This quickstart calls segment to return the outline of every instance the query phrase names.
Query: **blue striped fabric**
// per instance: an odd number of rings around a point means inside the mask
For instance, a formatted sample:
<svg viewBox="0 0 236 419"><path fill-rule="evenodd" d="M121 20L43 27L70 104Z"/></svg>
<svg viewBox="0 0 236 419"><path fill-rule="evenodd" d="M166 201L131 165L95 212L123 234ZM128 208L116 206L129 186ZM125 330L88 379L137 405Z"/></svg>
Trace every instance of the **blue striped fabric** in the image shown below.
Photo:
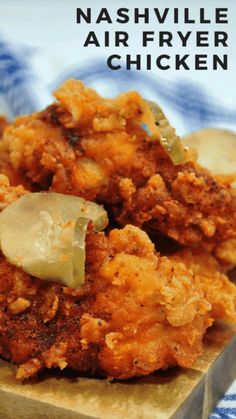
<svg viewBox="0 0 236 419"><path fill-rule="evenodd" d="M26 58L29 54L29 50L22 50L19 54L4 42L0 40L0 94L4 101L6 102L10 117L14 117L23 113L29 113L37 109L37 99L30 90L30 85L35 82L35 79Z"/></svg>
<svg viewBox="0 0 236 419"><path fill-rule="evenodd" d="M209 419L229 419L236 418L236 380L230 387L225 395L222 400L218 403L213 412L210 416Z"/></svg>

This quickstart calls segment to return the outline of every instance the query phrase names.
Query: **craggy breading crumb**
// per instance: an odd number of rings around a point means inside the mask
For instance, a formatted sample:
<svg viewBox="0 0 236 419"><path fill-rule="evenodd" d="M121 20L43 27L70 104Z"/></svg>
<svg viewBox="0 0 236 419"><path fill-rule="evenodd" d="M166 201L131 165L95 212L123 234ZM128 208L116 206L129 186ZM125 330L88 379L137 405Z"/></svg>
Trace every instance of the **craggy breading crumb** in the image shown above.
<svg viewBox="0 0 236 419"><path fill-rule="evenodd" d="M6 206L15 201L15 200L28 193L21 185L15 186L10 186L9 180L6 175L0 174L0 210L3 210Z"/></svg>
<svg viewBox="0 0 236 419"><path fill-rule="evenodd" d="M193 246L219 243L236 237L236 194L222 178L213 177L208 171L200 167L195 161L174 165L157 138L152 138L143 126L144 102L138 93L133 91L122 94L114 99L104 99L93 90L85 87L82 82L75 80L68 80L55 93L57 102L41 112L17 118L15 122L5 128L0 146L0 171L8 175L13 185L22 184L26 189L37 190L50 190L82 196L87 199L105 204L121 227L129 223L166 235L183 244Z"/></svg>
<svg viewBox="0 0 236 419"><path fill-rule="evenodd" d="M212 315L214 319L224 320L228 321L235 322L236 292L236 287L223 272L223 270L218 261L206 251L193 249L185 249L178 252L173 256L173 259L184 263L187 267L187 268L192 270L195 276L196 281L199 281L206 297L210 302L212 306Z"/></svg>
<svg viewBox="0 0 236 419"><path fill-rule="evenodd" d="M236 239L232 239L227 241L216 244L216 245L213 251L216 257L227 270L233 269L236 265Z"/></svg>
<svg viewBox="0 0 236 419"><path fill-rule="evenodd" d="M10 313L14 315L19 314L23 312L28 308L30 307L30 301L24 298L20 297L18 297L15 301L10 304L9 303L8 309Z"/></svg>
<svg viewBox="0 0 236 419"><path fill-rule="evenodd" d="M4 130L8 124L8 122L5 116L1 115L0 116L0 138L1 138L4 131Z"/></svg>
<svg viewBox="0 0 236 419"><path fill-rule="evenodd" d="M201 352L204 333L216 318L236 320L235 286L229 283L225 275L218 273L218 283L215 279L217 270L211 268L205 276L197 275L193 267L189 268L187 259L180 256L180 262L159 255L147 235L137 227L129 225L123 229L111 231L108 237L101 233L88 233L86 243L86 280L81 289L65 292L67 288L55 283L51 283L34 278L8 263L3 256L0 260L0 346L2 356L20 365L17 375L19 379L29 378L45 368L58 367L62 369L67 366L82 371L86 370L101 371L110 377L123 379L138 375L146 375L158 369L174 365L189 367ZM27 312L12 313L4 310L6 293L11 301L29 300L30 304L27 308ZM220 300L216 295L220 288ZM53 316L49 316L51 306Z"/></svg>
<svg viewBox="0 0 236 419"><path fill-rule="evenodd" d="M201 352L203 335L216 319L236 322L236 288L223 272L225 268L209 253L214 254L226 264L235 263L234 254L236 235L236 194L226 181L217 179L193 161L175 166L157 138L151 137L143 127L143 100L136 91L123 94L114 99L102 99L93 89L86 89L82 82L70 80L63 84L54 95L58 101L42 112L17 118L15 122L5 127L0 145L0 200L1 209L26 193L42 190L78 195L105 205L115 223L124 228L118 229L109 228L109 234L89 231L86 238L86 272L84 284L76 291L55 283L47 282L33 277L13 266L0 253L0 354L18 365L17 379L23 380L32 377L45 368L68 367L81 371L96 371L112 378L124 379L148 374L156 370L174 365L189 367ZM150 239L140 227L155 235L167 236L186 247L168 257L158 253Z"/></svg>
<svg viewBox="0 0 236 419"><path fill-rule="evenodd" d="M44 322L46 323L54 318L57 312L59 305L59 299L57 295L54 296L53 302L51 306L47 311L45 316L44 318Z"/></svg>

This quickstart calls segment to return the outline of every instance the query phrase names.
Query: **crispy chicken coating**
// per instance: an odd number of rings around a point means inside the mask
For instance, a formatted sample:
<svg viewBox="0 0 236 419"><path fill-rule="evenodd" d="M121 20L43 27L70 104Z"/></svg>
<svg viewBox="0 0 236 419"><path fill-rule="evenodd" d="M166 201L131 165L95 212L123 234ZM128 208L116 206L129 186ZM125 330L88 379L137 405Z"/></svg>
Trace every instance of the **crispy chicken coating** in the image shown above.
<svg viewBox="0 0 236 419"><path fill-rule="evenodd" d="M225 242L222 242L216 245L213 250L215 256L225 268L225 270L229 270L233 269L236 265L236 239L232 239Z"/></svg>
<svg viewBox="0 0 236 419"><path fill-rule="evenodd" d="M109 376L123 379L138 375L146 375L160 368L166 368L172 365L190 366L201 351L203 333L212 323L211 304L204 296L204 292L194 279L193 274L181 263L174 262L155 253L153 245L145 233L133 226L127 226L122 230L113 230L108 238L102 233L90 233L87 237L87 256L86 281L80 290L75 291L55 283L49 283L32 277L8 263L3 256L0 260L0 350L2 356L20 365L16 376L21 380L30 377L44 368L58 367L62 369L68 366L78 370L100 371Z"/></svg>
<svg viewBox="0 0 236 419"><path fill-rule="evenodd" d="M218 181L207 171L194 162L188 162L175 166L157 138L152 138L143 126L143 100L136 91L122 94L115 99L102 99L93 89L86 89L81 82L72 80L64 83L55 94L57 102L42 112L17 118L15 123L5 129L0 147L0 170L8 176L14 185L21 183L29 190L49 190L82 196L88 199L105 204L113 218L121 227L129 223L142 227L148 231L156 231L168 236L183 244L192 245L203 243L216 243L236 237L236 196L228 186Z"/></svg>
<svg viewBox="0 0 236 419"><path fill-rule="evenodd" d="M224 181L218 180L192 160L175 166L158 139L151 137L143 125L143 99L134 91L111 100L103 99L94 91L86 88L79 81L67 81L55 94L57 102L41 112L17 118L15 122L5 128L0 145L0 195L1 209L29 191L48 190L77 195L104 204L114 224L126 227L111 230L109 234L88 232L86 242L86 280L79 290L73 290L55 283L49 283L35 278L13 266L0 254L0 355L19 365L17 376L20 380L32 377L44 368L69 367L81 371L97 372L112 378L124 379L148 374L156 370L174 365L189 367L201 352L203 336L207 328L217 319L236 321L236 288L228 279L216 259L205 250L196 250L196 245L209 250L226 263L232 262L236 236L236 195ZM193 250L186 248L169 257L158 254L148 235L139 228L171 238L182 244L194 246Z"/></svg>
<svg viewBox="0 0 236 419"><path fill-rule="evenodd" d="M8 178L4 175L0 174L0 211L2 210L8 205L13 202L17 199L23 196L29 192L25 190L23 186L22 185L14 186L10 186L10 183Z"/></svg>
<svg viewBox="0 0 236 419"><path fill-rule="evenodd" d="M8 123L7 119L5 118L6 117L0 114L0 137L2 137L3 132L6 127Z"/></svg>
<svg viewBox="0 0 236 419"><path fill-rule="evenodd" d="M230 321L235 322L236 292L236 287L233 283L229 281L228 277L224 274L225 266L220 265L218 261L206 251L193 249L183 249L175 254L172 259L185 264L188 269L191 269L195 277L195 280L199 282L204 292L205 297L212 304L212 315L214 319Z"/></svg>
<svg viewBox="0 0 236 419"><path fill-rule="evenodd" d="M43 369L57 367L61 369L68 367L81 371L97 372L112 378L126 379L130 377L146 375L158 369L176 365L189 367L201 352L204 333L215 319L223 319L236 322L236 288L220 270L218 263L206 253L200 254L185 250L170 258L157 253L153 244L145 232L134 226L128 225L124 228L111 230L109 234L89 232L86 239L86 275L85 282L79 290L73 290L56 283L48 282L35 278L10 264L1 254L0 257L0 355L19 365L16 378L23 380L33 376ZM0 177L0 186L6 188L0 198L3 204L17 198L18 188L10 187L5 176ZM22 187L20 193L27 193Z"/></svg>
<svg viewBox="0 0 236 419"><path fill-rule="evenodd" d="M148 374L158 369L174 365L189 367L201 352L203 335L215 318L236 320L236 289L223 274L217 273L217 280L214 262L210 263L207 273L204 266L193 260L193 255L185 254L180 256L180 260L192 264L189 270L183 262L170 260L155 253L153 245L144 232L133 226L127 226L122 230L113 230L108 238L102 233L90 233L87 237L87 255L86 282L80 290L75 291L55 283L48 283L32 277L12 266L2 257L0 261L0 346L2 355L20 365L17 374L18 379L27 379L45 368L58 367L62 369L67 366L82 371L88 370L101 372L109 377L122 379Z"/></svg>

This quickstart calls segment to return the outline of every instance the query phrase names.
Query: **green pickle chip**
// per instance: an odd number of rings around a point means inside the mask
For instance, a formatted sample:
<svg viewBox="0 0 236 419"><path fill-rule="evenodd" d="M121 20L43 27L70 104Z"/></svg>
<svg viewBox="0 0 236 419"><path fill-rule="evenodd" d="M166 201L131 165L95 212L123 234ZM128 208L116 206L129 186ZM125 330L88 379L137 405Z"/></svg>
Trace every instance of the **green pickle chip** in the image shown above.
<svg viewBox="0 0 236 419"><path fill-rule="evenodd" d="M186 161L186 152L180 138L176 133L175 129L171 125L168 119L167 119L160 106L154 102L150 101L146 101L154 117L155 123L159 130L160 136L160 142L172 161L175 165L187 162Z"/></svg>
<svg viewBox="0 0 236 419"><path fill-rule="evenodd" d="M94 231L99 231L105 228L108 223L107 214L103 207L79 197L56 193L48 193L42 192L25 195L4 209L0 215L0 236L1 250L10 263L21 268L29 274L44 280L55 281L76 289L84 282L85 266L85 242L88 224L91 220Z"/></svg>

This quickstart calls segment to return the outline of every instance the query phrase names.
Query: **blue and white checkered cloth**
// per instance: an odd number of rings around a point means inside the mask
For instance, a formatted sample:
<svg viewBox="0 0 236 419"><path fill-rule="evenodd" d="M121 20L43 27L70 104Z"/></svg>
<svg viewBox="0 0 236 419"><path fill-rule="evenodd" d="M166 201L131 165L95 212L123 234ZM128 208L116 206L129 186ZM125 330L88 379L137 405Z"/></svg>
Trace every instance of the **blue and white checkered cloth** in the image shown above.
<svg viewBox="0 0 236 419"><path fill-rule="evenodd" d="M173 125L181 125L182 134L206 127L220 125L224 127L236 127L236 109L227 108L208 94L205 88L199 84L185 80L177 81L173 80L169 81L139 72L122 70L118 72L113 72L105 67L102 60L87 61L72 68L65 68L62 74L55 74L54 82L49 85L44 85L30 64L30 58L34 51L30 48L21 47L17 49L0 39L0 113L6 113L9 118L41 109L50 103L52 99L50 92L56 88L60 83L69 78L78 78L88 85L94 87L107 96L113 96L123 91L135 88L144 96L160 103L168 114L174 113ZM236 418L236 380L228 390L211 415L210 419L223 419Z"/></svg>
<svg viewBox="0 0 236 419"><path fill-rule="evenodd" d="M229 388L222 400L219 401L213 412L210 416L209 419L227 419L236 418L236 382L235 380Z"/></svg>

